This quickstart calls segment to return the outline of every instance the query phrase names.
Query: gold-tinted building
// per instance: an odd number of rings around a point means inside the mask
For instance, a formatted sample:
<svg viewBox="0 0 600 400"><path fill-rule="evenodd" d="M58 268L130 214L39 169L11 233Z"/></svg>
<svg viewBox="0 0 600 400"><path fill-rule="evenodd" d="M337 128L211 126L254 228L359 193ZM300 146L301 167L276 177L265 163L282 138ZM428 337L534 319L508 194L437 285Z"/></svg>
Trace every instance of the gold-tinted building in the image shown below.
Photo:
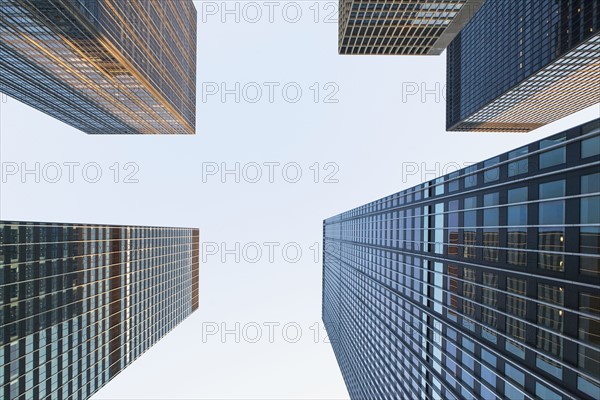
<svg viewBox="0 0 600 400"><path fill-rule="evenodd" d="M191 0L166 1L150 0L0 0L0 91L87 133L101 134L195 134L196 68L196 10Z"/></svg>
<svg viewBox="0 0 600 400"><path fill-rule="evenodd" d="M386 55L439 55L477 11L485 0L339 0L339 54Z"/></svg>

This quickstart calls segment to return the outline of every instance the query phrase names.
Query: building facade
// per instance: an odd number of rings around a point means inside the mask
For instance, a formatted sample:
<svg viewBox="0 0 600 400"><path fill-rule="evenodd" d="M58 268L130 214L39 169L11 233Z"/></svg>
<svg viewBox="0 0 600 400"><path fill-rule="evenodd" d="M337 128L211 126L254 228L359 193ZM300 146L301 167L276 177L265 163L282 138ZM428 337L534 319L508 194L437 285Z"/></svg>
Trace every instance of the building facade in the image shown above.
<svg viewBox="0 0 600 400"><path fill-rule="evenodd" d="M600 393L600 119L586 124L324 220L323 320L352 399L599 399Z"/></svg>
<svg viewBox="0 0 600 400"><path fill-rule="evenodd" d="M596 0L545 0L529 1L496 0L486 2L448 47L447 54L447 130L452 131L496 131L527 132L600 102L600 3Z"/></svg>
<svg viewBox="0 0 600 400"><path fill-rule="evenodd" d="M476 12L485 0L339 0L339 27L338 48L339 54L400 55L439 55Z"/></svg>
<svg viewBox="0 0 600 400"><path fill-rule="evenodd" d="M169 1L143 0L0 0L0 91L87 133L99 134L195 134L196 84L196 10L191 0Z"/></svg>
<svg viewBox="0 0 600 400"><path fill-rule="evenodd" d="M89 397L198 308L198 266L199 238L197 229L18 222L0 221L0 341L0 398L9 400L48 399L85 399Z"/></svg>

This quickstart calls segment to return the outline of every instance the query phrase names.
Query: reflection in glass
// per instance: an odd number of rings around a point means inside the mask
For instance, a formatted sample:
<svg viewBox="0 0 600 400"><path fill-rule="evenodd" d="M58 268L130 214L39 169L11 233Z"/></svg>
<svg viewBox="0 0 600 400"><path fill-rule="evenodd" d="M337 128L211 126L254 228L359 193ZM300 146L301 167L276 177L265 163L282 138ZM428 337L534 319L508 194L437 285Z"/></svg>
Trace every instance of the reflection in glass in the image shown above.
<svg viewBox="0 0 600 400"><path fill-rule="evenodd" d="M495 332L496 330L497 314L495 310L498 304L497 292L498 284L498 275L493 273L484 272L483 275L482 303L489 307L482 307L482 322L493 329L483 328L482 336L496 344L496 336Z"/></svg>
<svg viewBox="0 0 600 400"><path fill-rule="evenodd" d="M463 272L464 276L463 277L465 281L463 283L463 297L465 298L463 301L463 313L467 316L472 318L463 318L463 326L471 331L475 329L474 321L473 323L475 312L475 286L472 282L476 282L476 273L474 269L464 268ZM470 299L472 300L465 300Z"/></svg>
<svg viewBox="0 0 600 400"><path fill-rule="evenodd" d="M600 294L596 293L581 293L579 299L580 300L579 311L586 314L579 316L579 332L578 336L581 341L600 348ZM584 371L600 378L600 351L593 349L588 346L578 345L578 365Z"/></svg>
<svg viewBox="0 0 600 400"><path fill-rule="evenodd" d="M457 256L458 254L459 231L458 228L459 224L458 205L458 200L448 202L449 211L448 216L448 249L447 251L449 256Z"/></svg>
<svg viewBox="0 0 600 400"><path fill-rule="evenodd" d="M528 172L528 159L526 156L525 158L515 161L508 163L508 176L510 177L522 174ZM513 151L508 154L508 158L511 159L523 156L529 153L528 147L523 147Z"/></svg>
<svg viewBox="0 0 600 400"><path fill-rule="evenodd" d="M507 229L508 241L507 245L509 249L507 253L507 262L512 265L525 266L527 263L527 252L523 251L527 246L527 204L520 204L518 205L510 205L507 209ZM526 202L528 198L528 192L527 187L513 189L508 191L508 204ZM522 250L510 250L512 249L524 249Z"/></svg>
<svg viewBox="0 0 600 400"><path fill-rule="evenodd" d="M541 153L539 156L539 163L540 169L546 168L561 164L566 161L566 148L567 147L563 146L556 149L551 150L547 152ZM557 144L564 142L566 138L566 135L562 134L551 138L540 141L540 149L548 148Z"/></svg>
<svg viewBox="0 0 600 400"><path fill-rule="evenodd" d="M483 253L483 258L487 261L497 262L499 255L499 211L498 207L499 201L499 193L493 193L484 195L484 207L493 207L484 209L483 214L483 246L484 244Z"/></svg>
<svg viewBox="0 0 600 400"><path fill-rule="evenodd" d="M483 174L484 178L484 183L492 182L498 180L500 176L500 171L499 167L495 167L497 168L492 168L484 170ZM484 168L491 167L495 165L496 165L500 162L500 158L499 157L495 157L495 158L488 160L484 162Z"/></svg>
<svg viewBox="0 0 600 400"><path fill-rule="evenodd" d="M453 321L457 322L458 298L458 269L456 266L448 265L448 273L447 284L448 294L447 292L448 311L447 309L448 318L453 320Z"/></svg>
<svg viewBox="0 0 600 400"><path fill-rule="evenodd" d="M463 214L464 220L463 224L464 228L463 233L463 243L464 245L463 258L476 258L476 248L475 246L477 242L476 221L477 211L471 209L477 207L477 197L471 197L464 200L464 208L465 210Z"/></svg>
<svg viewBox="0 0 600 400"><path fill-rule="evenodd" d="M580 200L580 223L583 225L595 225L593 226L580 226L580 252L585 254L596 255L600 254L600 196L592 196L590 197L582 197ZM600 173L588 175L581 177L581 194L593 194L600 193ZM580 256L580 270L583 274L590 275L600 276L600 257L592 257Z"/></svg>
<svg viewBox="0 0 600 400"><path fill-rule="evenodd" d="M524 347L516 342L525 343L526 327L524 320L526 316L526 300L523 298L527 295L526 284L525 280L509 277L507 279L507 292L522 296L520 297L508 294L506 297L506 311L508 315L506 318L506 333L517 341L507 339L506 344L506 349L523 358L524 358ZM516 317L510 317L511 315Z"/></svg>
<svg viewBox="0 0 600 400"><path fill-rule="evenodd" d="M545 269L557 271L564 271L564 258L563 254L551 253L544 253L544 251L551 252L563 252L564 248L565 234L564 230L565 200L554 200L556 201L542 202L539 205L538 249L542 252L539 253L538 266ZM564 197L565 191L565 180L560 180L539 185L539 196L541 200L552 198Z"/></svg>
<svg viewBox="0 0 600 400"><path fill-rule="evenodd" d="M547 353L562 359L563 339L554 332L562 332L563 328L563 312L561 308L564 304L564 291L562 287L544 284L538 284L538 300L558 306L559 307L553 307L545 304L537 303L537 324L541 327L547 328L549 330L537 329L536 344L537 348L543 350ZM550 373L557 375L557 370L561 370L560 365L548 358L538 355L536 361L536 365Z"/></svg>

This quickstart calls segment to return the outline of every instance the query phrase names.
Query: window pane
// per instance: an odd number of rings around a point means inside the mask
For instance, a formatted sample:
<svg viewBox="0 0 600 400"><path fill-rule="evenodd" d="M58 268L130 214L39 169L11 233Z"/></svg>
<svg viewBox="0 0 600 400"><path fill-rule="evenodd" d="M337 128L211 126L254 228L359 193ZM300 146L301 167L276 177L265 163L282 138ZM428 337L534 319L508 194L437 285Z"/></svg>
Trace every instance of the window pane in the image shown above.
<svg viewBox="0 0 600 400"><path fill-rule="evenodd" d="M565 193L565 180L556 181L540 184L539 187L539 196L540 200L545 199L557 198L564 197Z"/></svg>
<svg viewBox="0 0 600 400"><path fill-rule="evenodd" d="M484 195L484 206L488 207L492 206L493 208L484 209L483 214L484 219L483 222L484 227L483 232L483 246L484 244L483 253L484 260L496 262L498 261L499 253L498 246L499 248L499 208L497 207L499 203L499 193L493 193L491 194Z"/></svg>
<svg viewBox="0 0 600 400"><path fill-rule="evenodd" d="M539 205L539 224L548 226L541 226L538 231L538 249L541 251L558 252L558 253L539 253L538 266L542 268L557 271L564 271L564 261L563 256L560 252L564 252L564 217L565 213L564 206L564 200L555 200L557 201L541 202ZM539 195L540 199L545 199L563 197L565 193L565 180L560 180L539 185Z"/></svg>
<svg viewBox="0 0 600 400"><path fill-rule="evenodd" d="M540 383L536 381L536 395L540 398L546 400L561 400L563 396L561 396Z"/></svg>
<svg viewBox="0 0 600 400"><path fill-rule="evenodd" d="M463 233L463 238L464 248L463 257L468 258L476 258L476 250L475 246L477 241L476 226L477 210L467 211L468 210L477 207L477 197L471 197L464 200L464 208L463 217L464 219L463 224L464 228Z"/></svg>
<svg viewBox="0 0 600 400"><path fill-rule="evenodd" d="M566 161L566 149L564 146L559 148L542 153L539 156L539 164L541 169L561 164ZM564 142L567 137L563 134L551 138L540 141L540 149L547 148L563 142Z"/></svg>
<svg viewBox="0 0 600 400"><path fill-rule="evenodd" d="M463 318L463 326L471 330L474 330L474 323L471 321L474 319L475 311L475 302L465 299L470 299L475 300L475 285L469 282L476 282L476 274L474 269L464 268L463 273L463 278L466 282L463 282L463 297L466 297L463 301L463 312L466 316L471 317L471 319Z"/></svg>
<svg viewBox="0 0 600 400"><path fill-rule="evenodd" d="M477 170L477 167L478 166L475 165L465 168L464 176L464 187L467 188L472 187L477 185L477 173L472 173Z"/></svg>
<svg viewBox="0 0 600 400"><path fill-rule="evenodd" d="M489 307L482 307L482 322L487 325L493 328L496 328L497 315L495 310L498 305L497 293L498 283L498 278L497 274L484 272L483 276L482 303Z"/></svg>
<svg viewBox="0 0 600 400"><path fill-rule="evenodd" d="M525 204L510 206L507 209L507 236L508 241L507 246L513 249L526 249L527 245L527 216L528 206ZM525 266L527 263L527 252L520 250L508 250L507 255L507 263L514 265ZM528 191L526 187L514 189L508 191L508 203L514 203L525 202L528 198Z"/></svg>
<svg viewBox="0 0 600 400"><path fill-rule="evenodd" d="M514 176L528 172L528 159L526 156L525 158L512 162L508 164L508 176L510 177ZM509 153L508 158L511 159L528 154L528 147L524 147L513 151Z"/></svg>
<svg viewBox="0 0 600 400"><path fill-rule="evenodd" d="M597 226L584 226L580 227L580 252L590 254L598 255L600 252L600 227L597 225L600 224L600 196L585 197L580 199L580 224L594 224ZM581 194L594 194L600 192L600 173L588 175L581 177ZM582 257L580 259L580 270L583 274L600 276L600 258L594 257Z"/></svg>
<svg viewBox="0 0 600 400"><path fill-rule="evenodd" d="M506 311L508 315L513 315L517 318L506 316L506 331L507 335L513 337L517 342L513 341L507 339L506 348L513 353L523 358L524 356L524 347L516 342L525 343L526 329L525 322L521 321L525 319L526 313L526 299L508 294L506 297ZM509 277L507 280L507 292L515 294L524 297L526 296L526 280ZM521 320L515 319L520 318Z"/></svg>
<svg viewBox="0 0 600 400"><path fill-rule="evenodd" d="M581 143L581 158L585 158L600 155L600 136L596 136L591 138L583 140Z"/></svg>
<svg viewBox="0 0 600 400"><path fill-rule="evenodd" d="M579 315L579 339L584 342L600 348L600 295L596 293L581 293L579 299L580 303L579 308L580 312L591 315L589 316ZM600 377L600 352L582 345L579 345L578 363L580 368L587 373Z"/></svg>
<svg viewBox="0 0 600 400"><path fill-rule="evenodd" d="M459 229L458 231L459 219L458 209L459 205L458 200L448 202L448 240L448 255L454 256L458 255Z"/></svg>
<svg viewBox="0 0 600 400"><path fill-rule="evenodd" d="M453 321L457 322L458 300L458 269L456 266L448 265L448 275L447 288L448 292L447 294L448 298L447 301L448 307L447 312L448 318L453 320Z"/></svg>
<svg viewBox="0 0 600 400"><path fill-rule="evenodd" d="M484 176L484 181L485 183L495 181L499 179L500 171L500 170L497 166L496 168L492 168L484 170L483 174ZM495 158L488 160L484 162L484 167L490 167L498 164L500 161L499 157L495 157Z"/></svg>
<svg viewBox="0 0 600 400"><path fill-rule="evenodd" d="M558 359L562 359L562 338L553 332L562 332L563 328L563 314L562 307L564 304L564 292L562 287L543 284L538 284L538 300L558 306L554 307L543 304L537 304L537 322L540 327L546 328L546 330L538 328L536 344L537 348L542 350ZM562 379L562 367L558 364L548 358L538 355L536 361L536 365L546 371Z"/></svg>
<svg viewBox="0 0 600 400"><path fill-rule="evenodd" d="M459 181L458 179L459 175L458 171L457 171L450 174L449 173L448 182L448 191L451 192L455 191L459 189Z"/></svg>

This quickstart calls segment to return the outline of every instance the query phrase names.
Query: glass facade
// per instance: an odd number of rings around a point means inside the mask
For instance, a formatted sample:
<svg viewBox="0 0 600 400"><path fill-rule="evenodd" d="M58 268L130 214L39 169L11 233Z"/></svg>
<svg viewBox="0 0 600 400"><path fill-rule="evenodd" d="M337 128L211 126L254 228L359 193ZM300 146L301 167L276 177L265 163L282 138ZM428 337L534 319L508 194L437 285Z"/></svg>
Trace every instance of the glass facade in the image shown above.
<svg viewBox="0 0 600 400"><path fill-rule="evenodd" d="M600 119L477 164L324 220L323 319L351 398L359 399L383 398L440 399L599 399L600 393Z"/></svg>
<svg viewBox="0 0 600 400"><path fill-rule="evenodd" d="M600 3L596 0L547 0L529 1L498 0L486 2L447 48L447 130L452 131L530 131L597 103L600 98Z"/></svg>
<svg viewBox="0 0 600 400"><path fill-rule="evenodd" d="M198 229L138 227L0 221L0 261L2 268L0 275L0 398L10 400L47 399L86 399L198 308Z"/></svg>
<svg viewBox="0 0 600 400"><path fill-rule="evenodd" d="M485 0L339 0L339 54L356 54L429 55L439 55L474 14Z"/></svg>
<svg viewBox="0 0 600 400"><path fill-rule="evenodd" d="M196 10L191 0L169 1L141 0L0 0L0 91L87 133L96 134L195 134L196 73Z"/></svg>

